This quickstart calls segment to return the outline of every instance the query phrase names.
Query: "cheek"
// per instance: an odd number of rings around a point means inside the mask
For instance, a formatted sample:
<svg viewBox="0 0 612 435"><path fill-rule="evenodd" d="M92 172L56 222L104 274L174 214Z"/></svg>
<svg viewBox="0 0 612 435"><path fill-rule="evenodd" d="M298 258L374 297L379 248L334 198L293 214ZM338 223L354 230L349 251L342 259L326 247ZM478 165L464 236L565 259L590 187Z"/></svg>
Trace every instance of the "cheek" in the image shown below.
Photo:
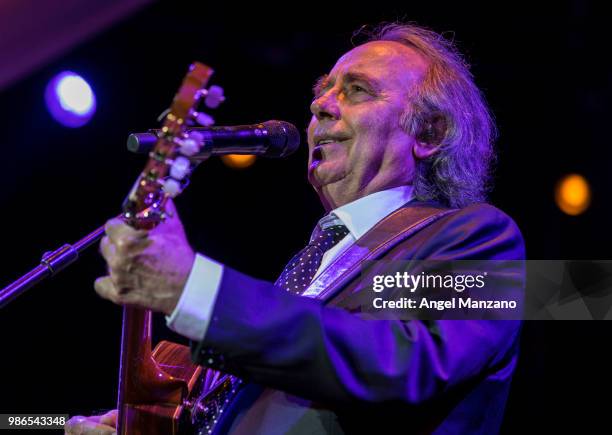
<svg viewBox="0 0 612 435"><path fill-rule="evenodd" d="M387 108L380 108L380 110L373 110L363 116L354 125L358 139L350 151L350 157L354 167L359 167L368 172L377 170L390 155L396 154L395 148L406 139L400 129L398 111L392 111Z"/></svg>
<svg viewBox="0 0 612 435"><path fill-rule="evenodd" d="M361 117L354 125L354 130L358 139L358 142L352 151L355 153L361 153L371 155L376 151L377 151L381 144L387 141L389 129L384 116L379 114L381 113L374 110Z"/></svg>
<svg viewBox="0 0 612 435"><path fill-rule="evenodd" d="M363 114L355 128L359 130L360 136L367 140L372 146L378 148L382 144L389 144L395 140L398 135L402 134L400 123L400 112L394 108L392 108L387 105L381 105L381 107L376 108Z"/></svg>

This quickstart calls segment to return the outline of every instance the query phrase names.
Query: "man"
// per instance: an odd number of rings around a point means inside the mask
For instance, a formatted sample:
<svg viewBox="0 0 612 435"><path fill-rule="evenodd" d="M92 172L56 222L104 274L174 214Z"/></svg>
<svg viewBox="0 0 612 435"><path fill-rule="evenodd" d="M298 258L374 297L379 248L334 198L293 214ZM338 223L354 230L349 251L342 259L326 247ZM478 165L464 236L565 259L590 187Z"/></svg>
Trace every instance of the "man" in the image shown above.
<svg viewBox="0 0 612 435"><path fill-rule="evenodd" d="M109 275L95 281L96 292L117 304L130 304L166 313L169 327L195 341L194 358L202 364L240 376L246 383L221 430L233 433L353 433L363 431L417 433L497 433L517 355L519 323L510 321L438 321L366 320L352 310L364 289L357 276L346 272L366 259L391 260L511 260L524 258L523 240L514 222L500 211L484 203L495 132L489 112L463 61L450 44L435 33L413 25L392 25L381 28L368 42L347 52L316 85L308 134L309 156L308 177L328 213L314 230L310 245L292 260L274 285L254 279L192 252L176 215L150 232L136 231L119 221L109 221L101 249L109 267ZM66 430L79 433L95 426L106 430L112 416L73 420Z"/></svg>

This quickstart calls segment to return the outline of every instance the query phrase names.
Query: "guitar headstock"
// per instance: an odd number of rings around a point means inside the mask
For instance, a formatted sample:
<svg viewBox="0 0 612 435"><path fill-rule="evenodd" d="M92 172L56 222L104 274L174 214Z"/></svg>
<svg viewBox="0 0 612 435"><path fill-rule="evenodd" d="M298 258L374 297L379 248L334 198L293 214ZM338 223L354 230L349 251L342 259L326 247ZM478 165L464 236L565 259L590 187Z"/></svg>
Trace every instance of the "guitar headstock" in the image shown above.
<svg viewBox="0 0 612 435"><path fill-rule="evenodd" d="M177 196L188 183L188 179L194 167L194 162L188 158L198 153L203 138L196 132L187 135L187 128L197 123L211 125L212 118L195 110L203 98L208 107L216 107L224 100L221 88L213 86L209 90L205 89L213 72L211 68L196 61L190 68L172 102L171 106L163 115L163 123L155 145L149 155L149 160L123 204L123 216L127 223L136 228L151 229L165 218L165 205L168 199Z"/></svg>

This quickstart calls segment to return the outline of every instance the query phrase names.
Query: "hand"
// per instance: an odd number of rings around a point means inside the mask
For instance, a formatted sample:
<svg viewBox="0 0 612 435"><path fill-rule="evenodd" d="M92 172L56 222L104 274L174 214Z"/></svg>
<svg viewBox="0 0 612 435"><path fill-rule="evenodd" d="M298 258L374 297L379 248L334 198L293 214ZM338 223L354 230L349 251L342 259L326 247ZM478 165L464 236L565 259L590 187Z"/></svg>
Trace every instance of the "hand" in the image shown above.
<svg viewBox="0 0 612 435"><path fill-rule="evenodd" d="M100 296L117 304L134 306L161 312L170 315L176 306L185 285L195 259L195 254L188 242L181 222L172 201L168 201L166 209L170 216L166 220L150 231L134 229L119 219L111 219L105 226L106 235L101 242L101 252L107 263L109 275L96 279L94 286L96 291Z"/></svg>
<svg viewBox="0 0 612 435"><path fill-rule="evenodd" d="M117 410L112 410L103 415L86 417L82 416L75 416L66 422L64 427L66 435L116 435Z"/></svg>

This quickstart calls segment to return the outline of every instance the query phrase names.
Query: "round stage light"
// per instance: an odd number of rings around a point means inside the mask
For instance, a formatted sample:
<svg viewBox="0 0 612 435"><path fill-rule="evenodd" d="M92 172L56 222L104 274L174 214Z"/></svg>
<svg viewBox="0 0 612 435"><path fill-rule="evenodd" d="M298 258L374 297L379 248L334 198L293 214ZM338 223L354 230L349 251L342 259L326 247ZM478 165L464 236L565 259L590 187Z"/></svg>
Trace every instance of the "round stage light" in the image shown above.
<svg viewBox="0 0 612 435"><path fill-rule="evenodd" d="M64 71L54 77L47 86L45 92L45 99L48 110L54 119L65 126L73 128L80 127L86 124L94 115L96 108L96 100L95 95L90 85L79 75L70 71Z"/></svg>
<svg viewBox="0 0 612 435"><path fill-rule="evenodd" d="M248 167L255 163L256 157L255 155L247 155L231 154L221 156L223 163L227 166L234 169L243 169Z"/></svg>
<svg viewBox="0 0 612 435"><path fill-rule="evenodd" d="M574 216L583 213L589 207L591 199L591 193L589 185L587 181L582 175L576 174L569 174L561 179L557 184L555 191L555 199L558 206L564 213Z"/></svg>

